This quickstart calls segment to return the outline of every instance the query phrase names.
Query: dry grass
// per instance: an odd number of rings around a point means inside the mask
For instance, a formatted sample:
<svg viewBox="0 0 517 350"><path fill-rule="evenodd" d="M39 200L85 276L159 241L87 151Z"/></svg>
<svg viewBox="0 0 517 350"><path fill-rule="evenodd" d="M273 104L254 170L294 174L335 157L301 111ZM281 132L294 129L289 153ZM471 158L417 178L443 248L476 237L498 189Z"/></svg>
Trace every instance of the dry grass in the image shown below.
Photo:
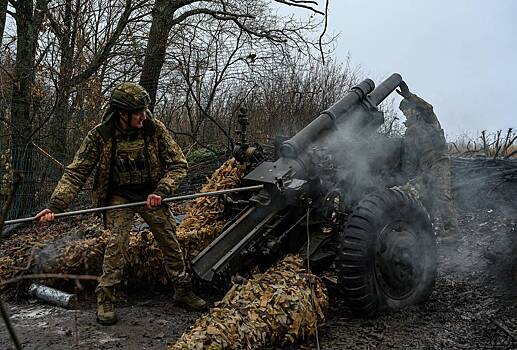
<svg viewBox="0 0 517 350"><path fill-rule="evenodd" d="M517 138L517 133L511 128L509 128L504 132L500 130L489 134L486 130L483 131L474 138L466 134L461 135L455 140L449 143L449 153L454 155L474 157L475 156L481 156L495 159L500 158L508 159L513 158L517 158L517 146L516 142Z"/></svg>

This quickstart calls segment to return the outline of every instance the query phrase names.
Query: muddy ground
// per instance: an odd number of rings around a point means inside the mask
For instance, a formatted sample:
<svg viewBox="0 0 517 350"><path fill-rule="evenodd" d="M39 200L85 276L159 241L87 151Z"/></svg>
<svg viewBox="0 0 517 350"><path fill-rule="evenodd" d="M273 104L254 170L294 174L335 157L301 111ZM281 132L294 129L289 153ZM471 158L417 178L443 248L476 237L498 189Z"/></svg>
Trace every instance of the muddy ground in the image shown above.
<svg viewBox="0 0 517 350"><path fill-rule="evenodd" d="M463 236L457 250L449 251L440 247L439 272L434 292L428 302L394 313L386 314L374 320L357 319L352 317L346 307L337 298L333 299L327 322L319 328L319 336L290 348L297 349L317 348L319 342L320 349L382 349L386 348L431 349L517 349L517 285L511 283L516 261L512 261L511 251L517 243L517 216L514 211L493 206L459 211L463 232ZM13 322L24 349L164 349L192 325L199 314L175 307L171 301L171 294L163 290L153 292L133 290L128 294L128 300L118 307L120 322L114 326L106 327L96 324L94 316L95 302L92 297L81 297L76 310L66 310L31 300L8 304ZM13 349L6 328L0 326L0 349Z"/></svg>

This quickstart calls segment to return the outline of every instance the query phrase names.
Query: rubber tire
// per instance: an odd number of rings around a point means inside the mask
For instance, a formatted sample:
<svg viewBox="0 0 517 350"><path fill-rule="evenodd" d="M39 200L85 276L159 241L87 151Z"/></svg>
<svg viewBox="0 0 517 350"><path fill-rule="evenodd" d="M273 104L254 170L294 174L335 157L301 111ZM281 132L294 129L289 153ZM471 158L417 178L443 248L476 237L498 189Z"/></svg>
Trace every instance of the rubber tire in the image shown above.
<svg viewBox="0 0 517 350"><path fill-rule="evenodd" d="M394 310L425 301L429 298L433 288L436 274L437 261L436 240L433 232L429 215L421 203L416 199L404 192L396 189L387 189L380 192L372 193L359 202L355 207L339 237L339 243L337 255L338 279L340 288L346 300L354 315L361 317L374 317L384 310ZM423 254L423 271L415 289L408 296L401 299L392 299L380 286L375 271L376 242L384 227L393 222L402 222L410 227L415 234L420 249Z"/></svg>

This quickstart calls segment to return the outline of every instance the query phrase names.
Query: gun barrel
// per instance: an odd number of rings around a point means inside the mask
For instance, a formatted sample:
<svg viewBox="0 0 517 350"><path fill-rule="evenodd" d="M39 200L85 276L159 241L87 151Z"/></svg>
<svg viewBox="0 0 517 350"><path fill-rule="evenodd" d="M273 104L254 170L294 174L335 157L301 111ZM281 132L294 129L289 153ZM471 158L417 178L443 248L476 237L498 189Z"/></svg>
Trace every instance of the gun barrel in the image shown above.
<svg viewBox="0 0 517 350"><path fill-rule="evenodd" d="M394 73L375 88L368 96L370 103L374 106L378 105L391 93L398 87L403 80L400 74Z"/></svg>
<svg viewBox="0 0 517 350"><path fill-rule="evenodd" d="M340 100L333 105L327 110L322 113L308 125L290 139L284 142L280 149L280 153L283 157L292 158L296 158L312 143L324 133L334 128L335 122L338 118L346 113L361 100L374 90L375 86L374 81L367 79L355 86Z"/></svg>

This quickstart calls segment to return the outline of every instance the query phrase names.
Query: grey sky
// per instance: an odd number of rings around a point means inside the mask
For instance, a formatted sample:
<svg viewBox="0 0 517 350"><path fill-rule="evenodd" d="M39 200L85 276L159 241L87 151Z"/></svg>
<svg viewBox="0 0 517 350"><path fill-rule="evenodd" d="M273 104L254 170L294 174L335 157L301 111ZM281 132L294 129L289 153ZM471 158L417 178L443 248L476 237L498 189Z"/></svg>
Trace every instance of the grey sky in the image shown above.
<svg viewBox="0 0 517 350"><path fill-rule="evenodd" d="M511 0L437 0L429 1L391 0L331 0L329 8L329 31L339 33L336 55L343 58L350 52L353 63L361 65L365 73L377 82L393 72L399 72L414 92L434 105L437 114L448 136L453 137L467 131L474 135L479 131L485 129L492 131L503 128L517 127L517 113L513 107L517 101L517 19L517 1Z"/></svg>

